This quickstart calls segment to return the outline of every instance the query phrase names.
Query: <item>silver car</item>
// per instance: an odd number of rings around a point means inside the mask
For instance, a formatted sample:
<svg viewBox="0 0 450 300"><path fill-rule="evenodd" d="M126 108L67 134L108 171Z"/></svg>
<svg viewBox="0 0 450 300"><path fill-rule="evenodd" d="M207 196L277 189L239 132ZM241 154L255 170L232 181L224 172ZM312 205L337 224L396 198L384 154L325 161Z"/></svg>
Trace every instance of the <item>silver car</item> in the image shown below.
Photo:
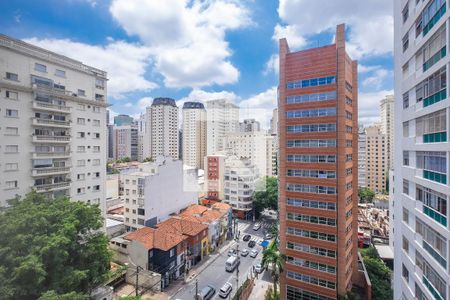
<svg viewBox="0 0 450 300"><path fill-rule="evenodd" d="M255 258L258 254L258 250L254 249L250 252L250 257Z"/></svg>

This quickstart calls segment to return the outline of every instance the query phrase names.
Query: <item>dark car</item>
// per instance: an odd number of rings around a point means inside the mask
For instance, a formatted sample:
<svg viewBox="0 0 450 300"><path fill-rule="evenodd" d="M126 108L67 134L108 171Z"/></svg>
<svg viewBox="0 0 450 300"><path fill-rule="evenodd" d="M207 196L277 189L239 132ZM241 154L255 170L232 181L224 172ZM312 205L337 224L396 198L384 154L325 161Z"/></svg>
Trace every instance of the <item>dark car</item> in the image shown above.
<svg viewBox="0 0 450 300"><path fill-rule="evenodd" d="M248 246L248 247L253 248L256 244L256 242L252 240L253 241L249 241Z"/></svg>
<svg viewBox="0 0 450 300"><path fill-rule="evenodd" d="M251 239L251 235L250 234L246 234L243 238L243 241L249 241Z"/></svg>
<svg viewBox="0 0 450 300"><path fill-rule="evenodd" d="M214 287L210 285L208 285L202 289L199 293L197 298L203 300L207 300L211 299L214 295L216 291Z"/></svg>

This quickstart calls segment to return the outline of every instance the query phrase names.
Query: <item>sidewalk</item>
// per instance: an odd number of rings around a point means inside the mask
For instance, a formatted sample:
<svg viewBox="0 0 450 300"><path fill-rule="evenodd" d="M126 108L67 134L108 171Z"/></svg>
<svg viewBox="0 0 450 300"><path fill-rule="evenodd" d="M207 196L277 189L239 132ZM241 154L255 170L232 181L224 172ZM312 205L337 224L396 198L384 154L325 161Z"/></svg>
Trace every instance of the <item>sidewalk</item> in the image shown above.
<svg viewBox="0 0 450 300"><path fill-rule="evenodd" d="M266 271L262 274L262 277L260 273L259 279L255 279L255 284L249 297L248 300L258 300L265 299L265 294L269 286L273 286L272 282L271 281L270 272Z"/></svg>

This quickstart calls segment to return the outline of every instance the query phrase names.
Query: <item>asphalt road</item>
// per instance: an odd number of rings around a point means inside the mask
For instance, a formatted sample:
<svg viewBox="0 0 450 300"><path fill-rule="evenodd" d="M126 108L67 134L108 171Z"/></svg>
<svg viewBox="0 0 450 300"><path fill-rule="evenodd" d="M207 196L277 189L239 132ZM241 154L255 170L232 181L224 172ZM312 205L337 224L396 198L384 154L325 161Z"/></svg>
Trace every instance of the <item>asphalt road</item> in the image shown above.
<svg viewBox="0 0 450 300"><path fill-rule="evenodd" d="M225 252L197 276L199 290L209 284L216 288L216 293L212 299L221 299L218 294L219 290L224 283L227 282L231 283L233 287L231 295L235 294L237 284L236 279L236 270L232 273L227 272L225 269L225 263L228 258L227 251ZM245 257L240 256L239 275L239 284L240 286L250 273L253 266L262 259L262 247L258 244L263 238L264 232L270 229L270 224L265 224L257 231L252 230L253 223L240 221L238 225L240 231L239 250L246 248L250 251L252 249L247 247L248 242L241 241L245 234L252 234L252 240L256 240L257 244L253 249L257 249L259 252L256 258L252 258L249 254ZM196 281L195 279L186 285L177 293L170 298L172 299L193 300L195 295L195 287Z"/></svg>

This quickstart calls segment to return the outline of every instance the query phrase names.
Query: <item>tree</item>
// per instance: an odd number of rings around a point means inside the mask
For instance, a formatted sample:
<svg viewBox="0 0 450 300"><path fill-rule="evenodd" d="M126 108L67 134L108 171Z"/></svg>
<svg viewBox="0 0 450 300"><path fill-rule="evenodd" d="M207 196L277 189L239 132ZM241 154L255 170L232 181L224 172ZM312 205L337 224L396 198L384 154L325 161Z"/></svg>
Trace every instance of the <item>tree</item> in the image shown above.
<svg viewBox="0 0 450 300"><path fill-rule="evenodd" d="M367 187L363 187L358 189L358 195L360 199L361 202L372 203L373 199L375 196L375 192L369 188Z"/></svg>
<svg viewBox="0 0 450 300"><path fill-rule="evenodd" d="M391 271L380 258L377 250L373 247L366 248L368 249L361 250L361 254L370 279L372 284L372 291L373 299L393 299L393 295L391 287Z"/></svg>
<svg viewBox="0 0 450 300"><path fill-rule="evenodd" d="M154 161L152 157L147 157L142 161L145 162L153 162Z"/></svg>
<svg viewBox="0 0 450 300"><path fill-rule="evenodd" d="M67 198L50 199L35 192L30 192L24 199L16 198L10 202L11 207L7 210L0 214L0 299L50 299L81 299L82 296L90 293L92 289L102 283L108 274L111 255L108 249L108 241L105 235L101 230L103 223L99 207L79 202L71 201Z"/></svg>
<svg viewBox="0 0 450 300"><path fill-rule="evenodd" d="M277 284L279 281L280 274L283 272L283 264L285 259L284 255L279 252L278 245L274 240L269 246L263 253L262 264L263 268L268 268L270 265L272 270L271 274L273 281L274 291L274 295L277 295Z"/></svg>
<svg viewBox="0 0 450 300"><path fill-rule="evenodd" d="M278 179L275 177L270 177L268 176L261 180L257 184L257 190L254 194L254 201L253 203L256 215L259 216L260 212L265 208L269 209L278 210Z"/></svg>

